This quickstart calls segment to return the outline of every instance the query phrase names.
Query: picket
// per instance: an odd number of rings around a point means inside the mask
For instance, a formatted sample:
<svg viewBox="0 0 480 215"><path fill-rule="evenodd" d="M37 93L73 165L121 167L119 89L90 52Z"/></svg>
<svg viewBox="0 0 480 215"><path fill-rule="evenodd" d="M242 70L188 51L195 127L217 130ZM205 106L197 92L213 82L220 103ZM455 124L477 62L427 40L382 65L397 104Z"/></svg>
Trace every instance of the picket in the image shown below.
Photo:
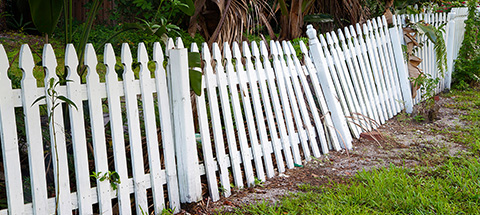
<svg viewBox="0 0 480 215"><path fill-rule="evenodd" d="M326 58L327 63L330 70L331 79L332 79L335 86L336 91L336 95L342 105L343 113L348 122L349 127L352 132L353 137L358 137L360 133L357 129L358 129L353 120L351 114L357 111L353 110L353 105L350 98L350 93L346 90L349 90L345 82L340 80L339 74L343 71L339 71L341 67L336 56L336 52L334 49L330 50L328 46L327 42L324 36L320 34L320 41L322 45ZM337 66L335 66L335 61L338 61Z"/></svg>
<svg viewBox="0 0 480 215"><path fill-rule="evenodd" d="M226 74L223 65L223 58L219 47L217 43L213 43L213 58L215 61L215 69L218 87L221 102L223 118L225 123L226 133L229 152L230 161L234 178L235 184L243 184L240 166L240 159L238 155L237 144L235 136L234 126L232 116L232 111L230 107L229 93L227 87L228 86ZM224 195L228 197L231 191L229 183L224 185Z"/></svg>
<svg viewBox="0 0 480 215"><path fill-rule="evenodd" d="M381 27L382 31L382 35L384 36L385 40L383 41L386 45L385 49L388 54L387 56L386 56L390 63L390 69L386 72L389 72L389 76L393 79L391 79L392 85L392 89L394 92L394 102L396 106L397 110L396 114L398 114L404 107L404 102L402 102L402 98L399 83L399 79L397 71L398 64L397 66L395 60L395 54L394 56L395 51L392 46L392 41L390 31L389 32L387 21L385 16L382 16L381 19L378 19L378 22Z"/></svg>
<svg viewBox="0 0 480 215"><path fill-rule="evenodd" d="M20 52L19 65L23 72L23 78L21 82L21 93L27 143L28 146L30 178L32 194L33 212L35 214L44 214L48 212L47 195L47 186L45 168L45 162L39 162L44 160L44 148L42 135L41 122L39 107L39 103L34 103L35 100L41 96L38 92L37 87L37 82L33 74L34 62L31 50L27 44L21 46ZM13 210L17 210L17 207L8 206ZM7 65L9 64L2 63L2 65Z"/></svg>
<svg viewBox="0 0 480 215"><path fill-rule="evenodd" d="M385 40L383 35L379 31L376 19L372 19L371 26L367 24L370 32L370 27L371 29L376 38L376 39L372 41L376 47L375 51L379 59L378 64L379 62L379 74L381 78L385 88L386 97L387 101L387 109L391 115L388 117L391 118L398 112L396 109L396 103L393 91L393 89L389 73L391 70L390 63L387 57L388 56L386 53L387 51L384 45Z"/></svg>
<svg viewBox="0 0 480 215"><path fill-rule="evenodd" d="M207 110L205 102L205 93L202 88L202 94L196 97L197 116L198 118L199 128L201 136L202 149L203 155L203 161L205 169L205 174L207 179L210 196L214 202L220 199L217 182L216 173L216 163L214 159L210 137L210 131L208 125L208 119ZM192 52L197 52L198 54L198 49L197 45L193 42L191 49ZM202 86L205 86L205 79L202 79ZM200 68L194 68L196 71L200 70ZM240 180L238 179L235 177L236 180Z"/></svg>
<svg viewBox="0 0 480 215"><path fill-rule="evenodd" d="M358 62L356 58L357 55L352 43L352 38L349 31L346 26L344 30L347 37L346 38L340 28L338 31L339 40L342 46L348 68L348 71L350 71L350 76L352 80L353 86L357 94L361 111L361 115L353 116L358 119L359 123L363 126L364 129L369 130L375 129L377 127L368 119L374 119L374 116L369 98L366 91L365 82L363 82Z"/></svg>
<svg viewBox="0 0 480 215"><path fill-rule="evenodd" d="M143 156L143 151L139 117L137 95L133 89L138 88L137 81L132 70L132 64L133 60L128 43L122 44L121 57L121 61L124 67L123 76L123 83L125 95L125 102L128 128L128 134L132 166L133 179L134 183L135 202L136 206L135 209L137 214L141 214L144 211L148 211L148 207L147 200L145 182L145 172Z"/></svg>
<svg viewBox="0 0 480 215"><path fill-rule="evenodd" d="M366 97L364 98L369 98L366 104L368 109L370 109L373 113L368 117L372 120L377 123L373 123L372 128L376 128L378 123L381 121L381 114L377 107L378 102L379 104L379 99L374 87L375 86L371 78L370 73L371 75L370 67L365 62L368 58L361 48L365 46L360 46L359 39L362 43L364 38L360 36L362 32L356 32L352 24L349 29L345 29L346 39L350 48L354 57L355 56L357 57L353 59L354 65L358 63L359 70L356 68L359 77L359 81L365 84L359 84L364 87L366 92ZM353 43L351 38L350 35L353 39ZM359 40L356 40L358 36ZM359 28L356 29L359 30Z"/></svg>
<svg viewBox="0 0 480 215"><path fill-rule="evenodd" d="M19 151L16 126L11 126L16 124L13 101L12 84L8 77L7 72L9 67L7 55L3 47L0 43L0 61L4 66L0 68L0 89L1 93L0 102L0 136L5 178L7 197L7 203L11 214L23 214L23 191Z"/></svg>
<svg viewBox="0 0 480 215"><path fill-rule="evenodd" d="M326 145L326 140L324 136L324 132L319 133L315 135L315 130L314 125L311 124L312 120L310 119L308 110L306 106L307 104L303 101L306 101L305 94L309 92L304 91L300 84L299 80L300 74L298 73L303 73L303 69L299 63L298 58L291 52L289 44L285 41L282 41L283 50L286 56L288 66L289 66L290 77L292 80L294 92L295 93L301 116L302 119L307 130L308 137L313 156L320 157L320 151L316 139L317 135L322 135L318 138ZM312 111L316 109L315 107ZM308 144L306 147L308 148Z"/></svg>
<svg viewBox="0 0 480 215"><path fill-rule="evenodd" d="M124 167L127 166L127 160L126 155L123 125L124 125L122 116L121 103L120 97L123 91L121 83L118 80L118 76L115 70L116 59L113 48L111 44L106 44L104 51L104 63L106 66L106 89L108 105L112 142L112 146L114 157L115 170L119 176L121 181L126 181L128 178L128 169ZM119 208L119 213L125 215L131 214L130 203L130 194L128 186L124 183L120 183L117 187L117 193Z"/></svg>
<svg viewBox="0 0 480 215"><path fill-rule="evenodd" d="M360 112L352 115L353 119L355 119L361 128L366 131L371 129L371 125L365 117L368 117L369 113L367 110L368 101L365 101L365 94L364 83L359 82L357 75L359 74L356 69L359 69L358 64L354 64L352 60L353 56L351 52L352 51L347 45L345 41L345 37L340 28L338 31L338 42L336 37L333 38L338 51L336 52L341 53L339 56L341 59L343 65L346 61L346 68L344 68L345 74L348 79L351 79L351 84L354 90L353 90L356 94L356 102L358 106ZM332 31L332 35L336 35L333 33Z"/></svg>

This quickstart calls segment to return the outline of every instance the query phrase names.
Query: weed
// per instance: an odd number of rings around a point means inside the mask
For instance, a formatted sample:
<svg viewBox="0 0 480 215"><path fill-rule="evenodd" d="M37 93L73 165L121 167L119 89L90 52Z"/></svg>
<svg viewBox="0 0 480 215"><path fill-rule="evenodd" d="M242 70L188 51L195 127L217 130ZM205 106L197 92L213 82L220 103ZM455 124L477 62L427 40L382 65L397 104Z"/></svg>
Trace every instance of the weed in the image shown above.
<svg viewBox="0 0 480 215"><path fill-rule="evenodd" d="M117 190L117 186L121 183L119 174L115 171L108 171L102 175L102 172L93 172L90 176L103 182L104 181L108 179L112 188L114 191Z"/></svg>
<svg viewBox="0 0 480 215"><path fill-rule="evenodd" d="M420 115L416 115L413 117L416 122L420 123L425 121L426 120L424 116L419 114Z"/></svg>

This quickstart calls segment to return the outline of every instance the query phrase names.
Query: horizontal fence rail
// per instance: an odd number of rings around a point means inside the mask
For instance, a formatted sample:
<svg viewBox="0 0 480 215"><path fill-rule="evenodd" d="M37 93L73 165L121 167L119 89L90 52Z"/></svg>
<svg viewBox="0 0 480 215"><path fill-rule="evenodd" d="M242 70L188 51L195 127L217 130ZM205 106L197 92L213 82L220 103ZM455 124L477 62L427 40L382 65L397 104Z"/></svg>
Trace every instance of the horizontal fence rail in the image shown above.
<svg viewBox="0 0 480 215"><path fill-rule="evenodd" d="M127 44L123 44L120 55L116 57L112 45L107 44L104 48L102 64L91 43L87 45L84 58L87 74L84 78L78 75L78 57L72 44L68 44L65 53L65 70L67 82L49 88L51 80L55 84L59 79L57 59L51 46L47 44L44 48L41 69L36 65L29 45L23 45L20 51L19 67L23 72L23 79L17 84L8 78L9 62L5 49L0 45L0 139L4 168L0 172L5 179L5 197L8 207L0 210L0 214L65 214L80 213L125 214L160 213L166 208L179 213L181 203L196 202L207 196L213 201L232 195L231 187L249 187L330 151L352 149L352 140L362 133L374 130L403 110L410 113L414 105L426 98L420 92L412 99L408 68L402 47L406 15L393 16L393 26L388 26L384 16L320 35L310 25L307 31L309 45L299 42L300 52L296 53L292 42L280 41L224 44L203 45L192 44L190 50L185 49L182 41L169 39L164 50L158 42L154 46L151 60L143 43L139 44L135 60ZM438 72L433 44L422 35L416 39L425 44L414 53L422 59L421 68L426 74L440 78L436 93L450 87L453 65L462 41L467 10L463 8L454 8L451 13L408 15L409 19L415 21L422 20L437 27L444 25L448 67L444 76ZM189 69L203 72L202 94L198 96L190 93ZM189 68L189 53L199 53L203 68ZM113 173L118 174L120 181L91 177L93 173L106 177ZM43 86L39 86L34 71L44 70Z"/></svg>

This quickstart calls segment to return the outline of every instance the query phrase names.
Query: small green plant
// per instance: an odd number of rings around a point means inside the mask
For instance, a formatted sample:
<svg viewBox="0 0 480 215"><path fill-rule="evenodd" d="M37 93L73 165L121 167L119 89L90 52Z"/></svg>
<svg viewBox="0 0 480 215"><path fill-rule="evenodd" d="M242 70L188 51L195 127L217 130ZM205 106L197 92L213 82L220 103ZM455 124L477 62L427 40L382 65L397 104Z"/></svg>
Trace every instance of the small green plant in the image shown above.
<svg viewBox="0 0 480 215"><path fill-rule="evenodd" d="M413 117L416 122L420 123L425 121L426 120L424 116L420 114L419 114L417 115L416 115Z"/></svg>
<svg viewBox="0 0 480 215"><path fill-rule="evenodd" d="M109 171L102 174L102 172L93 172L90 176L96 179L98 179L102 182L108 179L112 188L114 191L117 190L119 184L121 183L119 174L115 171Z"/></svg>
<svg viewBox="0 0 480 215"><path fill-rule="evenodd" d="M256 177L255 176L254 183L254 187L259 186L260 187L264 187L263 184L263 182L261 180Z"/></svg>
<svg viewBox="0 0 480 215"><path fill-rule="evenodd" d="M56 164L57 174L56 178L57 180L57 185L59 182L60 173L59 168L59 162L57 142L56 134L55 130L56 123L53 122L55 114L55 109L60 105L62 101L78 110L76 104L72 101L64 96L59 94L59 92L55 89L62 83L71 82L71 80L60 81L56 81L55 78L50 78L48 83L47 94L36 99L32 104L32 106L42 100L44 100L50 108L50 110L48 113L48 125L52 127L53 133L53 137L55 153ZM60 189L57 189L56 200L55 211L56 213L58 208L59 202L59 195Z"/></svg>

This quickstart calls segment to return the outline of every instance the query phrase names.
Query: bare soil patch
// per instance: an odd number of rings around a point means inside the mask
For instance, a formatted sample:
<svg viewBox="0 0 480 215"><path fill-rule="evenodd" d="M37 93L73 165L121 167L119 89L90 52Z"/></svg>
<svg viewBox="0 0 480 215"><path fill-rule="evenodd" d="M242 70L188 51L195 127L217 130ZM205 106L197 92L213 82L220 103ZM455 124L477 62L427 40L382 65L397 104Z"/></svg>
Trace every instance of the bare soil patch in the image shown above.
<svg viewBox="0 0 480 215"><path fill-rule="evenodd" d="M345 183L359 171L385 167L393 164L397 166L410 167L420 165L434 168L437 164L441 163L450 156L454 156L466 150L465 146L451 141L451 135L449 131L453 131L458 127L463 127L464 123L458 118L467 112L453 108L455 100L442 94L437 102L440 108L436 116L436 120L428 123L415 122L414 118L404 113L399 114L377 129L384 139L378 140L373 140L365 138L356 139L353 143L353 149L348 152L344 150L331 152L307 163L302 167L296 167L278 175L257 186L233 191L231 197L223 198L216 202L212 202L207 198L198 203L187 205L182 213L187 214L219 214L229 212L233 212L235 208L263 201L275 203L288 193L302 192L298 186L302 184L310 184L316 186L328 186L333 183Z"/></svg>

